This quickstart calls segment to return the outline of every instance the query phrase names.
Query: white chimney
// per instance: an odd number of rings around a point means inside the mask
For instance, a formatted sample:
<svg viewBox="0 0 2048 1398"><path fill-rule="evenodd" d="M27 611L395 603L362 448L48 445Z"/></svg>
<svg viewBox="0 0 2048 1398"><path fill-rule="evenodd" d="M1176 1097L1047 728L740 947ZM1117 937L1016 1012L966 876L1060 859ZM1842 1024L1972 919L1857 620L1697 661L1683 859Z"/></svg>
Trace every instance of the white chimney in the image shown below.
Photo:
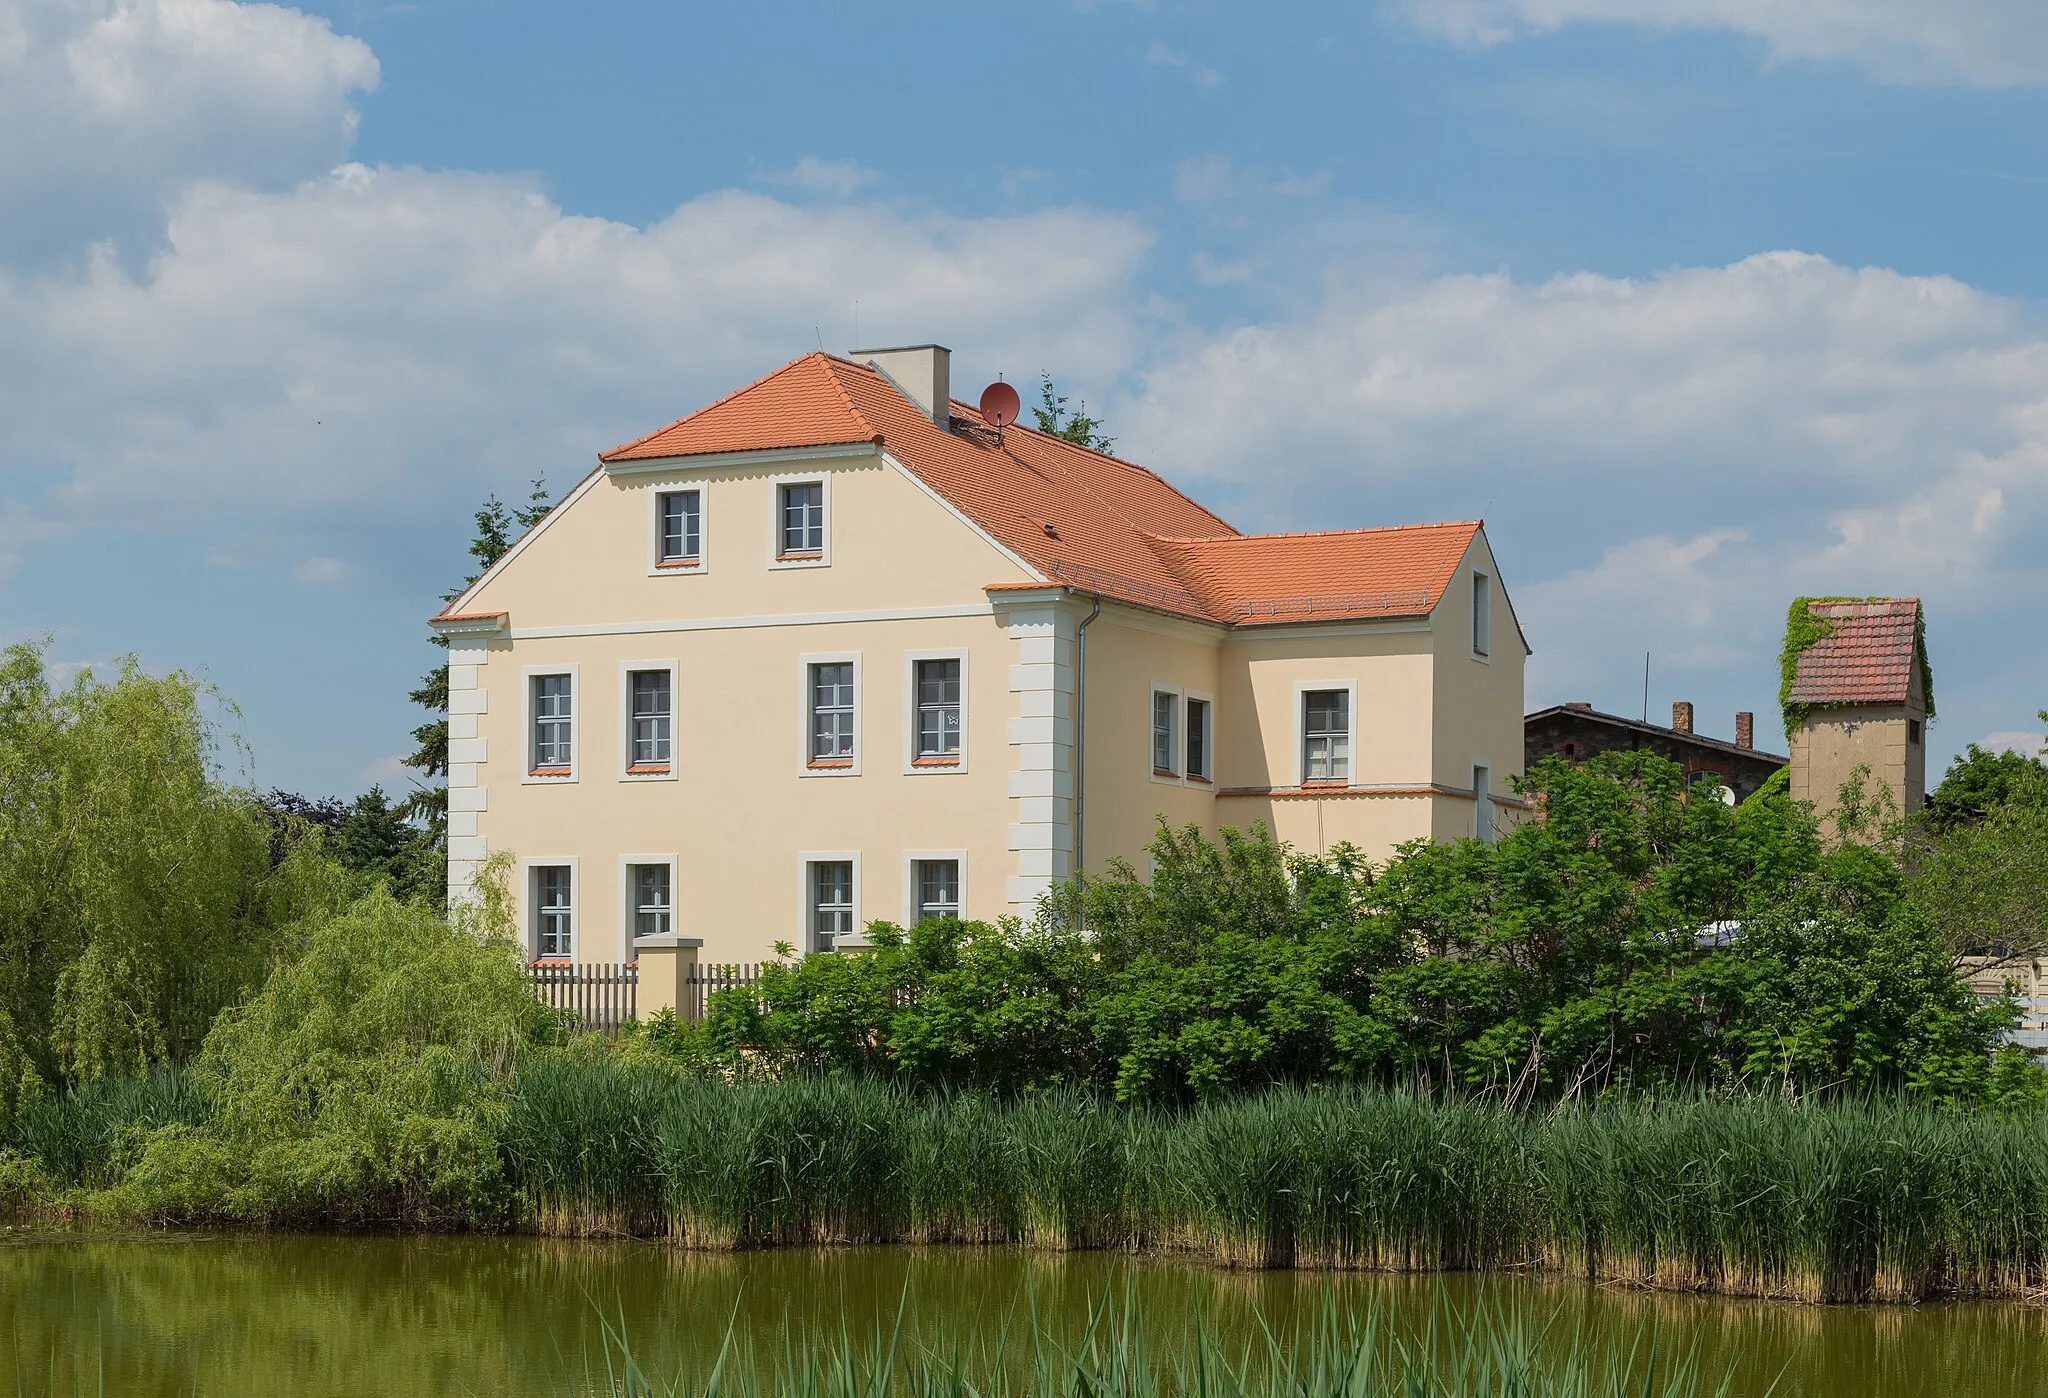
<svg viewBox="0 0 2048 1398"><path fill-rule="evenodd" d="M942 428L950 427L950 349L936 344L850 351L849 358L872 365L885 375L910 399L915 402Z"/></svg>

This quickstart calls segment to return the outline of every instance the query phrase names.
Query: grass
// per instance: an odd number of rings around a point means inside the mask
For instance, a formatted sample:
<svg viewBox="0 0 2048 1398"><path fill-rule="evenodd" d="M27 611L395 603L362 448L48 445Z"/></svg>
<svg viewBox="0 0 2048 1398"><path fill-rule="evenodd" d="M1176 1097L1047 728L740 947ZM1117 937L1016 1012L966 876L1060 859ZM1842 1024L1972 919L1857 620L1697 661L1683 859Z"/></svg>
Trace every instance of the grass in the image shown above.
<svg viewBox="0 0 2048 1398"><path fill-rule="evenodd" d="M117 1184L138 1155L143 1138L155 1128L176 1122L195 1123L206 1117L206 1102L189 1074L165 1069L144 1078L91 1080L67 1092L28 1099L21 1104L3 1140L7 1146L38 1161L51 1182L64 1189L105 1189Z"/></svg>
<svg viewBox="0 0 2048 1398"><path fill-rule="evenodd" d="M1173 1252L1243 1267L1315 1266L1385 1270L1537 1270L1654 1287L1844 1301L2023 1295L2040 1289L2048 1258L2048 1114L1962 1114L1885 1101L1804 1107L1774 1099L1640 1101L1532 1112L1371 1090L1276 1091L1230 1098L1173 1116L1113 1108L1078 1092L999 1102L968 1096L921 1096L896 1085L848 1078L733 1085L686 1080L611 1059L538 1059L522 1073L505 1153L522 1215L543 1233L659 1235L690 1247L735 1248L889 1242L996 1244Z"/></svg>
<svg viewBox="0 0 2048 1398"><path fill-rule="evenodd" d="M1117 1306L1104 1298L1078 1337L1063 1339L1031 1315L1026 1335L974 1354L913 1347L903 1340L900 1314L896 1330L866 1342L792 1325L767 1349L729 1334L716 1359L702 1372L656 1381L636 1361L622 1325L603 1324L601 1360L563 1392L619 1398L891 1398L1297 1398L1694 1398L1706 1391L1694 1357L1665 1358L1641 1335L1620 1346L1590 1344L1580 1335L1560 1335L1531 1309L1488 1302L1462 1314L1440 1302L1420 1324L1396 1327L1379 1304L1347 1316L1329 1306L1310 1325L1284 1337L1262 1327L1258 1341L1227 1351L1200 1322L1189 1347L1167 1355L1154 1354L1129 1299ZM1711 1392L1726 1396L1731 1384L1725 1377Z"/></svg>

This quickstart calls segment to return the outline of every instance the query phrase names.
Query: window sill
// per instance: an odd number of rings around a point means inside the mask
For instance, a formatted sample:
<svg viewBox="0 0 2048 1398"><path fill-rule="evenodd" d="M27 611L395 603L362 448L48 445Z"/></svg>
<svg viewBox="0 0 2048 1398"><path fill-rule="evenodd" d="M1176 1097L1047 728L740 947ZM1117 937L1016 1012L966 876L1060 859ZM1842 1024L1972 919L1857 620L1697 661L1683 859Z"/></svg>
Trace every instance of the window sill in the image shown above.
<svg viewBox="0 0 2048 1398"><path fill-rule="evenodd" d="M852 758L840 759L812 759L807 764L808 769L814 771L847 771L852 769L855 764Z"/></svg>
<svg viewBox="0 0 2048 1398"><path fill-rule="evenodd" d="M529 769L528 775L537 778L564 778L573 776L574 771L573 767L564 766L562 767L534 767Z"/></svg>
<svg viewBox="0 0 2048 1398"><path fill-rule="evenodd" d="M1305 779L1300 784L1302 790L1341 790L1348 789L1351 784L1348 779Z"/></svg>
<svg viewBox="0 0 2048 1398"><path fill-rule="evenodd" d="M569 967L575 964L572 958L559 956L535 958L530 964L534 967Z"/></svg>
<svg viewBox="0 0 2048 1398"><path fill-rule="evenodd" d="M1205 786L1213 785L1213 779L1205 775L1190 773L1187 778L1188 782L1197 783Z"/></svg>
<svg viewBox="0 0 2048 1398"><path fill-rule="evenodd" d="M667 762L657 764L637 764L629 765L626 769L626 774L630 776L640 776L669 775L672 767Z"/></svg>
<svg viewBox="0 0 2048 1398"><path fill-rule="evenodd" d="M696 558L658 561L655 565L656 571L666 573L703 571L704 564L701 558Z"/></svg>
<svg viewBox="0 0 2048 1398"><path fill-rule="evenodd" d="M1172 770L1155 767L1152 771L1152 775L1156 778L1167 780L1180 780L1180 774Z"/></svg>
<svg viewBox="0 0 2048 1398"><path fill-rule="evenodd" d="M942 757L920 757L913 759L912 766L918 769L956 769L962 764L958 756L944 756Z"/></svg>
<svg viewBox="0 0 2048 1398"><path fill-rule="evenodd" d="M822 551L802 551L800 552L780 552L775 555L775 563L811 563L822 562L825 556Z"/></svg>

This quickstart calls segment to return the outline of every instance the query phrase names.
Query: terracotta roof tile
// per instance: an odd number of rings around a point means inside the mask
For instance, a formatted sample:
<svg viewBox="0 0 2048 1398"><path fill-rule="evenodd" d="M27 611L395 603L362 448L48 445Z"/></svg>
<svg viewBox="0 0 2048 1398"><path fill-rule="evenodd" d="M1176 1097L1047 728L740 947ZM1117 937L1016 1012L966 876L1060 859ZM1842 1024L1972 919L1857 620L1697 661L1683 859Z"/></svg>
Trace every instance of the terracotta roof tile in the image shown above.
<svg viewBox="0 0 2048 1398"><path fill-rule="evenodd" d="M1790 704L1818 705L1907 702L1914 672L1919 604L1918 599L1873 599L1858 601L1809 603L1811 616L1833 622L1833 630L1799 654L1794 682L1786 696Z"/></svg>
<svg viewBox="0 0 2048 1398"><path fill-rule="evenodd" d="M813 352L670 426L603 455L605 462L881 440L892 457L1045 578L1172 613L1235 625L1423 614L1433 609L1479 526L1474 522L1318 533L1246 536L1144 467L1013 424L998 437L970 404L952 403L950 429L942 428L873 367Z"/></svg>

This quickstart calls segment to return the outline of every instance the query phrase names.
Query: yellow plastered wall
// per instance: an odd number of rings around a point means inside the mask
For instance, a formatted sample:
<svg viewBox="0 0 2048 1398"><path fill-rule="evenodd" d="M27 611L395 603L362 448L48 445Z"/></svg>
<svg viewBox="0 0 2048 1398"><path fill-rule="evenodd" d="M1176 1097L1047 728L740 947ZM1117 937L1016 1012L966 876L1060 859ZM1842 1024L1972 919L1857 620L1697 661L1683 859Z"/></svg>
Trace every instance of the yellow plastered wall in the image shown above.
<svg viewBox="0 0 2048 1398"><path fill-rule="evenodd" d="M1477 534L1432 616L1433 659L1433 724L1430 765L1434 780L1446 788L1471 791L1475 765L1487 766L1493 795L1512 796L1512 780L1522 774L1525 750L1523 720L1526 647L1483 530ZM1475 834L1475 801L1448 799L1438 802L1431 835L1442 841ZM1474 574L1483 574L1489 579L1490 623L1486 654L1475 653L1473 621ZM1496 801L1493 813L1495 829L1505 831L1515 814Z"/></svg>

